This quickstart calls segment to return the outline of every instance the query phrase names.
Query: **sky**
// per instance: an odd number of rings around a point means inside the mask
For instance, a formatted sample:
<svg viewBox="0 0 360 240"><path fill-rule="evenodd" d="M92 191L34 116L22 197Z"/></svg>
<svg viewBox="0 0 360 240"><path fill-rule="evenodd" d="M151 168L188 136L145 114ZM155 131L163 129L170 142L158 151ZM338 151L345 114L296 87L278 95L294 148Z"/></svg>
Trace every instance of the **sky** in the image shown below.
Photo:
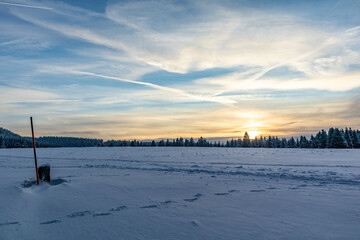
<svg viewBox="0 0 360 240"><path fill-rule="evenodd" d="M26 136L30 135L29 117L34 116L36 136L71 136L110 139L151 139L185 137L228 138L242 137L245 131L257 131L264 136L273 135L284 137L315 134L318 130L333 127L344 127L360 128L360 1L353 0L299 1L274 0L232 1L93 1L89 0L45 1L0 1L0 126Z"/></svg>

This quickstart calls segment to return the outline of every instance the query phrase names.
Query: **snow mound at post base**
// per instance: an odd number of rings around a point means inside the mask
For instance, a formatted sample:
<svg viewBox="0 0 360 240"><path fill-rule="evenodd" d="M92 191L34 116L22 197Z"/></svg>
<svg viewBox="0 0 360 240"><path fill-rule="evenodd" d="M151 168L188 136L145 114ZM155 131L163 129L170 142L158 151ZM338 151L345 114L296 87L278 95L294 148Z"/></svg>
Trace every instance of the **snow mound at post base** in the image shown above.
<svg viewBox="0 0 360 240"><path fill-rule="evenodd" d="M66 180L61 178L56 178L58 179L51 179L49 183L41 181L40 182L39 184L48 184L53 186L58 185L63 183L67 183L70 182ZM28 188L34 185L38 185L37 184L36 180L25 180L21 185L21 187L26 188Z"/></svg>

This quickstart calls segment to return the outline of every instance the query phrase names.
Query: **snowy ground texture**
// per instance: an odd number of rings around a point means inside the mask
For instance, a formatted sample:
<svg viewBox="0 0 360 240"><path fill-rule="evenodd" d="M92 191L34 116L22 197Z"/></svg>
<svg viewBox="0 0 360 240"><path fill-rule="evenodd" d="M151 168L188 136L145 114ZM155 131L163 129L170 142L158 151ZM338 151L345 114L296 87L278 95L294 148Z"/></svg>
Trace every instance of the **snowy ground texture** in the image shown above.
<svg viewBox="0 0 360 240"><path fill-rule="evenodd" d="M163 148L74 148L38 149L38 159L39 165L47 163L51 164L51 174L54 181L52 185L45 183L28 187L23 187L24 180L28 180L35 175L32 149L0 149L0 239L181 239L360 239L360 150L253 149L199 148ZM61 179L67 181L61 184Z"/></svg>

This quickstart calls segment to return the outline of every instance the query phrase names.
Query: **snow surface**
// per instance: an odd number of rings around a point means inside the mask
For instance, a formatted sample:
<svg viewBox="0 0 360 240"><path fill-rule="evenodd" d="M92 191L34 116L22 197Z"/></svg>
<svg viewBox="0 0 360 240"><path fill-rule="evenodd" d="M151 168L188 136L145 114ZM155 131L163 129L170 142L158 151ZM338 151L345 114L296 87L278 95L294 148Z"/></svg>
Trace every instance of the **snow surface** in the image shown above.
<svg viewBox="0 0 360 240"><path fill-rule="evenodd" d="M0 149L0 239L218 239L360 239L360 150L268 149L193 148L133 148L64 148L38 149L38 165L49 163L51 167L52 186L46 183L23 188L24 181L33 178L35 174L32 149Z"/></svg>

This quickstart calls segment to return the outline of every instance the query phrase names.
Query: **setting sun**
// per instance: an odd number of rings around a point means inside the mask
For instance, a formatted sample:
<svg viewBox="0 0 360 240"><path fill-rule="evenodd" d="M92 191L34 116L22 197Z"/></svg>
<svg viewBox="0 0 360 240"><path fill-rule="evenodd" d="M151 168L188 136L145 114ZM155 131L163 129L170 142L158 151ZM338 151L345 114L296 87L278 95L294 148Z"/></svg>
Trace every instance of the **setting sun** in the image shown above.
<svg viewBox="0 0 360 240"><path fill-rule="evenodd" d="M250 137L250 139L253 139L261 133L258 131L249 131L248 133Z"/></svg>

